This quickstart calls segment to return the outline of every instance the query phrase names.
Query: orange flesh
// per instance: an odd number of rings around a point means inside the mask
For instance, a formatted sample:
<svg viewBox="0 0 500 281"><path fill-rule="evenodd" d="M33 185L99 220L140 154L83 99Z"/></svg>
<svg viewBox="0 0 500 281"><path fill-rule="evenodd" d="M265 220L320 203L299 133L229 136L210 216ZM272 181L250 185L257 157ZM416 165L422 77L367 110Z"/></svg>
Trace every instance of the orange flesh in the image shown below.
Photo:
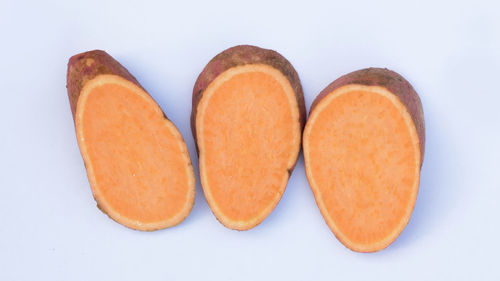
<svg viewBox="0 0 500 281"><path fill-rule="evenodd" d="M189 211L194 191L194 181L191 164L182 138L171 122L165 119L160 109L149 96L137 87L119 83L102 83L88 90L83 100L84 105L79 104L78 110L77 126L79 133L79 140L87 167L94 194L101 207L114 219L132 228L163 228L180 222Z"/></svg>
<svg viewBox="0 0 500 281"><path fill-rule="evenodd" d="M288 171L294 164L300 148L300 126L298 120L298 106L288 81L283 81L284 77L275 78L276 73L265 73L269 70L264 67L263 71L244 71L234 75L214 89L209 98L201 102L202 112L198 113L197 125L200 148L200 169L203 187L213 211L222 223L231 228L240 229L248 229L259 223L270 213L281 197L288 179Z"/></svg>
<svg viewBox="0 0 500 281"><path fill-rule="evenodd" d="M307 124L304 138L307 172L320 207L329 225L342 242L352 249L362 251L374 251L385 247L397 237L407 223L414 205L418 188L420 155L416 133L413 123L407 124L409 116L405 109L395 105L393 101L385 96L366 89L353 89L330 100L316 113L313 122Z"/></svg>

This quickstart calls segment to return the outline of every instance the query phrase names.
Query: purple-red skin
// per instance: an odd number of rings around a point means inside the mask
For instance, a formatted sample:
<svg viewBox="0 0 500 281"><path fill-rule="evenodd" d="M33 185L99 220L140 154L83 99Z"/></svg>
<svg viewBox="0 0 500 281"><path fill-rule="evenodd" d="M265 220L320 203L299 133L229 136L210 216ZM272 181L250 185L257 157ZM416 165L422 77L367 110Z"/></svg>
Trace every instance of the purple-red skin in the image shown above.
<svg viewBox="0 0 500 281"><path fill-rule="evenodd" d="M310 115L319 102L326 96L342 86L353 84L371 86L379 86L385 88L396 96L406 108L410 115L416 128L419 139L421 158L421 166L423 162L425 146L425 128L424 115L421 101L418 95L410 83L406 79L396 72L383 68L367 68L361 70L355 71L340 77L327 86L326 88L322 90L312 103L309 114Z"/></svg>
<svg viewBox="0 0 500 281"><path fill-rule="evenodd" d="M77 103L82 89L86 82L102 74L111 74L119 76L135 84L143 89L135 77L128 72L128 70L106 52L101 50L94 50L75 55L70 58L68 63L67 78L67 86L66 84L71 110L73 115L73 119L75 118Z"/></svg>
<svg viewBox="0 0 500 281"><path fill-rule="evenodd" d="M247 45L240 45L228 49L215 56L205 67L198 77L193 89L191 121L191 127L193 136L196 143L196 116L198 103L201 99L206 88L223 72L233 67L249 64L266 64L280 71L289 81L294 91L299 109L299 120L302 133L305 124L306 116L306 112L303 92L299 77L297 73L289 61L277 52L272 50L260 48L255 46Z"/></svg>

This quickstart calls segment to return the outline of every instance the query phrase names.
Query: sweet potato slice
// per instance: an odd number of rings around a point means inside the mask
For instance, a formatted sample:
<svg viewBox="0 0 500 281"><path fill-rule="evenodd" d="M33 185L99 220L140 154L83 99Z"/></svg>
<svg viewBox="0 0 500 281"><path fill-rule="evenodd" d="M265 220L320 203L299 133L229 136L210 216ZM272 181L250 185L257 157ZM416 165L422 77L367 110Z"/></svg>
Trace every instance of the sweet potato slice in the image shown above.
<svg viewBox="0 0 500 281"><path fill-rule="evenodd" d="M193 96L192 127L198 150L201 182L207 201L216 217L226 227L239 230L247 230L262 222L276 206L282 196L299 153L301 144L301 135L305 118L305 108L302 90L298 76L290 63L277 52L252 46L236 46L221 53L211 60L200 75L194 87Z"/></svg>
<svg viewBox="0 0 500 281"><path fill-rule="evenodd" d="M410 84L402 77L396 73L386 69L371 68L350 73L336 80L321 92L314 102L304 131L303 144L306 172L307 177L321 212L332 231L343 244L352 250L362 252L371 252L383 249L395 240L408 223L417 197L420 173L424 150L424 119L420 99Z"/></svg>
<svg viewBox="0 0 500 281"><path fill-rule="evenodd" d="M148 231L174 226L182 221L189 214L194 202L194 174L187 148L181 135L173 123L166 118L159 106L128 71L104 51L91 51L73 56L69 61L67 79L68 94L75 124L77 139L86 168L92 191L99 208L111 218L121 224L133 229Z"/></svg>

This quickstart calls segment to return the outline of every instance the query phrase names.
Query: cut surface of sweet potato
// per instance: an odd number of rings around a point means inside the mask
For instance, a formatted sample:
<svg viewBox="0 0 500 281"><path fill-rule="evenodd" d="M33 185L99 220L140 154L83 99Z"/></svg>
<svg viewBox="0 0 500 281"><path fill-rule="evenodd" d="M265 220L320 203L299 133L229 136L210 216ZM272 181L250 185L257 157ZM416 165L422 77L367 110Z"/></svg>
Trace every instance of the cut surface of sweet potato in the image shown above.
<svg viewBox="0 0 500 281"><path fill-rule="evenodd" d="M319 207L327 223L340 241L350 249L362 252L373 252L387 247L401 232L408 222L415 203L418 191L421 162L421 154L419 134L411 116L406 107L397 96L387 89L378 85L348 84L337 88L327 94L316 104L310 115L304 131L304 152L307 176Z"/></svg>
<svg viewBox="0 0 500 281"><path fill-rule="evenodd" d="M259 222L270 213L281 197L287 183L290 169L294 166L300 147L300 130L298 106L290 84L280 72L268 66L260 65L249 65L234 68L220 76L206 92L198 107L197 129L200 152L200 168L205 194L213 209L225 223L237 229L244 229Z"/></svg>
<svg viewBox="0 0 500 281"><path fill-rule="evenodd" d="M289 176L296 162L301 147L301 132L303 124L303 97L298 99L294 86L280 70L264 62L262 63L243 63L228 68L214 78L202 92L202 96L196 103L194 124L199 154L200 177L205 195L212 210L221 223L230 228L240 230L250 229L265 219L278 203L286 187ZM257 58L263 52L267 55L269 51L254 47L242 46L228 52L245 50L256 51ZM226 59L230 56L222 53ZM210 70L210 63L206 69Z"/></svg>
<svg viewBox="0 0 500 281"><path fill-rule="evenodd" d="M75 124L78 142L86 167L92 191L100 209L118 222L130 228L141 230L155 230L175 225L181 222L191 210L194 199L194 175L187 149L182 137L174 125L166 118L158 105L140 86L118 75L110 74L99 74L84 83L79 94L75 112Z"/></svg>

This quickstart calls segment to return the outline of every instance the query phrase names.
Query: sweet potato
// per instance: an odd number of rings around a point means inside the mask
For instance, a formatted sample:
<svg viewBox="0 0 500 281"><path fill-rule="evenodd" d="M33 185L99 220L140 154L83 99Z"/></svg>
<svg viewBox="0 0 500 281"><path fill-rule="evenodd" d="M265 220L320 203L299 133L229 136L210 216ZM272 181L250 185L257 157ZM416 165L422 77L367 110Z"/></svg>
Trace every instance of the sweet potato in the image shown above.
<svg viewBox="0 0 500 281"><path fill-rule="evenodd" d="M302 89L298 75L290 63L277 52L252 46L236 46L222 52L212 59L198 77L193 90L193 101L191 124L199 155L200 176L203 189L209 205L217 218L226 227L239 230L248 230L264 220L278 203L286 187L288 179L297 160L301 145L301 134L305 120L305 107Z"/></svg>
<svg viewBox="0 0 500 281"><path fill-rule="evenodd" d="M186 146L180 133L152 98L126 69L104 51L96 50L72 56L68 62L67 83L67 90L74 121L78 143L86 168L92 192L99 208L111 218L121 224L133 229L148 231L174 226L182 221L189 214L194 202L194 173Z"/></svg>
<svg viewBox="0 0 500 281"><path fill-rule="evenodd" d="M389 245L397 238L409 221L417 196L424 152L425 136L424 117L420 98L410 84L400 75L387 69L369 68L350 73L336 80L324 89L313 102L308 120L304 130L303 141L306 174L322 214L334 234L344 245L352 250L362 252L371 252L383 249Z"/></svg>

